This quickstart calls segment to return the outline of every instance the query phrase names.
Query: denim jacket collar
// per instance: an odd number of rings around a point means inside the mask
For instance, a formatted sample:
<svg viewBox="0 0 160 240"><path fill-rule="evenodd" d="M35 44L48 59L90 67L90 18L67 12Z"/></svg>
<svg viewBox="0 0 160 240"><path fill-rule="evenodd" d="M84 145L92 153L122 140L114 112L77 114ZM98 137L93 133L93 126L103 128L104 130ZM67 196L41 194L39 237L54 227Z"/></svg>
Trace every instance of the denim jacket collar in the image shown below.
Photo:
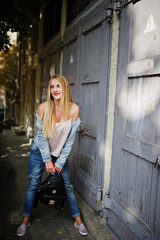
<svg viewBox="0 0 160 240"><path fill-rule="evenodd" d="M39 149L41 153L42 158L44 162L52 161L50 151L49 142L48 138L45 138L43 133L42 126L42 120L36 111L35 116L37 117L37 121L36 123L38 130L37 128L37 133L35 138L34 141L36 145ZM76 133L76 131L80 124L80 118L77 118L72 124L70 132L66 141L65 145L64 145L59 157L58 158L55 165L61 168L63 167L70 153L74 140Z"/></svg>

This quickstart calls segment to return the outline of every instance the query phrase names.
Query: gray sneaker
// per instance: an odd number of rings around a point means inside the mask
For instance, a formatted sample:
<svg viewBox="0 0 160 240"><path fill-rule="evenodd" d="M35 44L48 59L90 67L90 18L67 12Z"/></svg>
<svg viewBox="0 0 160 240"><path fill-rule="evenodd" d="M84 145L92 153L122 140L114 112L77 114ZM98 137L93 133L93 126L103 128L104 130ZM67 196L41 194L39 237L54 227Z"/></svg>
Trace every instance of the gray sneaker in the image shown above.
<svg viewBox="0 0 160 240"><path fill-rule="evenodd" d="M88 232L84 224L83 223L80 225L78 225L75 221L74 225L78 230L80 234L84 236L88 235Z"/></svg>
<svg viewBox="0 0 160 240"><path fill-rule="evenodd" d="M30 222L29 221L27 225L23 223L22 223L17 230L17 236L23 236L26 232L27 228L29 228L30 224Z"/></svg>

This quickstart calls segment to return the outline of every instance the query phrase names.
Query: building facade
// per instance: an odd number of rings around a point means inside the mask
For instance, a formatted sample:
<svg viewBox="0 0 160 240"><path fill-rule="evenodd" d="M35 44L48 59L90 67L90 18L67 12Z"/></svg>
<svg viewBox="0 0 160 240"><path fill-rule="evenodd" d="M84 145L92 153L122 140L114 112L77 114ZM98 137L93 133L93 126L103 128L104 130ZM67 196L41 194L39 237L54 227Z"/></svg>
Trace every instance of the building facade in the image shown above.
<svg viewBox="0 0 160 240"><path fill-rule="evenodd" d="M159 0L124 0L120 1L102 0L68 0L50 1L41 4L39 21L33 23L33 34L31 38L22 40L19 44L20 53L19 58L19 74L20 100L17 109L19 109L19 123L25 126L28 138L33 137L36 131L34 113L41 102L45 101L48 83L51 76L55 73L61 73L68 77L74 101L80 106L81 125L78 131L69 159L71 170L72 181L76 189L94 210L106 220L109 227L116 233L119 238L124 240L135 239L159 239L160 233L160 207L158 203L160 196L160 186L159 167L160 163L159 132L158 118L159 114L159 86L160 21L157 15L160 9Z"/></svg>

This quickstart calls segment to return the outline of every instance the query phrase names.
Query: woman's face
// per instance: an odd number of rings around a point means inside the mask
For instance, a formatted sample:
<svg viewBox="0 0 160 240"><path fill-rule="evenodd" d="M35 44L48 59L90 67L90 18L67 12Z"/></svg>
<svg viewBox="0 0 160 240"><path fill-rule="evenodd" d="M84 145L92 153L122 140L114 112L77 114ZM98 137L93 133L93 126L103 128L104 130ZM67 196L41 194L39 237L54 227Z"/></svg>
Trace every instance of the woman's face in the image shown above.
<svg viewBox="0 0 160 240"><path fill-rule="evenodd" d="M59 83L56 79L53 79L50 84L50 92L54 100L60 100L62 96L62 89Z"/></svg>

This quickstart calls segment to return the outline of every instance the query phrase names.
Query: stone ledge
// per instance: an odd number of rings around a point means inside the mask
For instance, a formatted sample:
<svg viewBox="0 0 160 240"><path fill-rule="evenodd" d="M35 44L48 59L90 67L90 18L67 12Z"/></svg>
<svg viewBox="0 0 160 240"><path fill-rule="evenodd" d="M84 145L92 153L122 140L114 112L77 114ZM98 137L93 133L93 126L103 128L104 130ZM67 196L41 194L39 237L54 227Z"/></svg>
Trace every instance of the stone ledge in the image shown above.
<svg viewBox="0 0 160 240"><path fill-rule="evenodd" d="M26 130L24 126L22 125L18 126L14 126L14 128L12 125L11 129L13 134L16 135L25 135L26 134Z"/></svg>
<svg viewBox="0 0 160 240"><path fill-rule="evenodd" d="M115 236L107 226L105 222L105 219L102 219L102 217L96 214L94 211L86 202L76 191L75 193L76 197L80 211L82 215L82 219L83 219L85 224L88 229L89 232L93 239L98 240L117 240L116 236Z"/></svg>

